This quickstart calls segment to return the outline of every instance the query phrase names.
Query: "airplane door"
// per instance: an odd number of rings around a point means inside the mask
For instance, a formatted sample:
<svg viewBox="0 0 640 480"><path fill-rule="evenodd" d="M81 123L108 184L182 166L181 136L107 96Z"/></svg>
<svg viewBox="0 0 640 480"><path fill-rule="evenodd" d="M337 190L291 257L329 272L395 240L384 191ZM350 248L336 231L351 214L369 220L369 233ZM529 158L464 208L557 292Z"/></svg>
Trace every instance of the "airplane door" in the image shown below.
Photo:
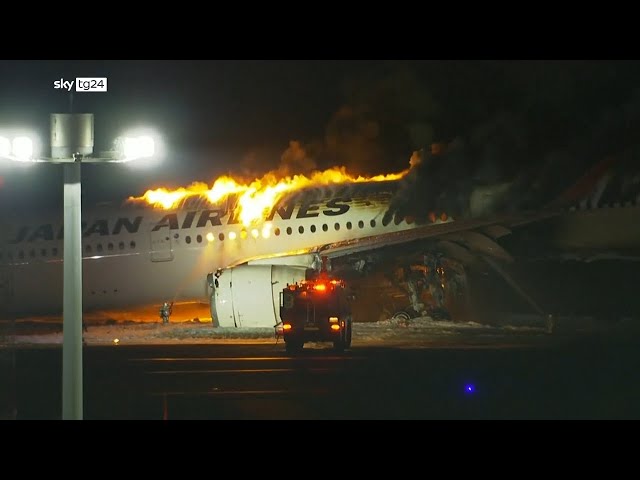
<svg viewBox="0 0 640 480"><path fill-rule="evenodd" d="M174 257L171 240L170 232L152 231L150 235L151 237L151 245L150 258L152 262L159 262L172 261Z"/></svg>

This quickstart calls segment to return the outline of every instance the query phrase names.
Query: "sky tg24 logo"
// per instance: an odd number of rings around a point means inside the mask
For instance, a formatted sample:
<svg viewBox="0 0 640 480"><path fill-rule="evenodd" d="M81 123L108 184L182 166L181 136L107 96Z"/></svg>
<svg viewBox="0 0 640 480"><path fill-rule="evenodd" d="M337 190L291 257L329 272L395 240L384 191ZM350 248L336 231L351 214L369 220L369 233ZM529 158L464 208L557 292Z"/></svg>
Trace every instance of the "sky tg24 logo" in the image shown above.
<svg viewBox="0 0 640 480"><path fill-rule="evenodd" d="M78 77L74 80L65 80L62 78L53 82L54 89L64 89L70 92L75 84L75 92L107 92L107 77Z"/></svg>

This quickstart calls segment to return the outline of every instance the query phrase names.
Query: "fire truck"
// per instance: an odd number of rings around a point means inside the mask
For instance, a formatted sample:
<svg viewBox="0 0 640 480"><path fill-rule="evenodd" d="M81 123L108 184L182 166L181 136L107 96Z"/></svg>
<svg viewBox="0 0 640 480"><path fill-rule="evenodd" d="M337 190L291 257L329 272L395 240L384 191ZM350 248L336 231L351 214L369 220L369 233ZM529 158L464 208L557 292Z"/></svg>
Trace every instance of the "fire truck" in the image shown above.
<svg viewBox="0 0 640 480"><path fill-rule="evenodd" d="M350 304L350 297L345 287L344 281L331 277L323 271L316 277L293 284L289 284L280 293L280 306L281 330L288 354L301 351L306 342L332 342L335 350L341 352L351 347L352 331L352 320Z"/></svg>

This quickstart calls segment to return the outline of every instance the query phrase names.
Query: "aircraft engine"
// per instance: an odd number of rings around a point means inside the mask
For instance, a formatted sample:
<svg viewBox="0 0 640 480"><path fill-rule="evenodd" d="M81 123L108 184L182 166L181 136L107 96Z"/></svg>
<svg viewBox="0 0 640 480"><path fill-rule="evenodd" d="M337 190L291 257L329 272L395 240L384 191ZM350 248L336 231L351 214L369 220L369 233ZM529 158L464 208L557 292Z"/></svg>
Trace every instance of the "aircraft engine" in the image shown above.
<svg viewBox="0 0 640 480"><path fill-rule="evenodd" d="M209 280L211 289L210 298L211 315L213 325L217 327L255 328L266 327L273 327L280 322L279 313L280 292L289 284L299 282L305 279L306 266L274 265L242 265L218 271L210 275Z"/></svg>

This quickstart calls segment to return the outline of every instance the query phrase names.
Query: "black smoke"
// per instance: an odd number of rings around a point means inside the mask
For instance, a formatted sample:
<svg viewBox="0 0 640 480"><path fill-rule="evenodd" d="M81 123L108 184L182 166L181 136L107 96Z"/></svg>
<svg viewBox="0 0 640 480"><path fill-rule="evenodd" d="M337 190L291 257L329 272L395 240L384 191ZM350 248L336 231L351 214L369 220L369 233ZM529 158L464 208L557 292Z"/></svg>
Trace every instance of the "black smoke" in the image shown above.
<svg viewBox="0 0 640 480"><path fill-rule="evenodd" d="M414 216L418 221L427 221L431 212L446 212L457 217L471 215L470 197L474 190L494 186L500 200L492 205L491 213L541 208L559 199L586 173L596 165L606 163L616 178L606 195L609 202L620 202L637 196L640 180L640 138L637 134L640 129L640 90L631 88L604 99L600 96L578 98L574 91L566 103L554 97L555 104L569 109L568 103L577 103L571 112L542 108L496 112L483 122L447 142L414 152L411 171L401 182L401 187L392 202L386 218ZM564 83L574 87L580 76L564 78ZM549 115L546 129L540 112ZM556 93L561 96L562 88Z"/></svg>

